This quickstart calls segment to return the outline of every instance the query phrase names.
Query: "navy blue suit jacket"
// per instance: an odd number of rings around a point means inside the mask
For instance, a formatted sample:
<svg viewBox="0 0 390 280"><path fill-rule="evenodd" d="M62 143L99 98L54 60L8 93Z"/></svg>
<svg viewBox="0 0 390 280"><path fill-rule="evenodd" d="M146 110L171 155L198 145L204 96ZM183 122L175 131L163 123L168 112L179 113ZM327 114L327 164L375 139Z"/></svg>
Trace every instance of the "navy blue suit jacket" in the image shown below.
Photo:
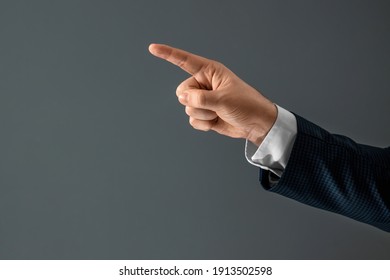
<svg viewBox="0 0 390 280"><path fill-rule="evenodd" d="M287 166L278 182L271 185L269 179L270 172L260 169L260 181L264 188L268 190L312 206L337 213L374 226L390 232L390 148L380 148L359 144L344 136L332 134L296 114L298 132Z"/></svg>

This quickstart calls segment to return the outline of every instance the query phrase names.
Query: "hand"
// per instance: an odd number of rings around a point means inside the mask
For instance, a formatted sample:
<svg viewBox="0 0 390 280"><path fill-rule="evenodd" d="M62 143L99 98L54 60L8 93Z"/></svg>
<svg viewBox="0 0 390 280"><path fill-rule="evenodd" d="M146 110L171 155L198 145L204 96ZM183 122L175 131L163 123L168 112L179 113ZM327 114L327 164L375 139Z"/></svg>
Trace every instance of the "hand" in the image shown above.
<svg viewBox="0 0 390 280"><path fill-rule="evenodd" d="M179 85L176 92L180 103L185 106L185 111L189 117L190 124L196 129L205 131L213 130L223 135L235 138L243 138L248 140L259 146L275 122L277 115L277 110L276 106L257 91L239 78L221 63L204 58L179 49L173 48L167 45L151 44L148 49L153 55L166 60L178 66L192 76Z"/></svg>

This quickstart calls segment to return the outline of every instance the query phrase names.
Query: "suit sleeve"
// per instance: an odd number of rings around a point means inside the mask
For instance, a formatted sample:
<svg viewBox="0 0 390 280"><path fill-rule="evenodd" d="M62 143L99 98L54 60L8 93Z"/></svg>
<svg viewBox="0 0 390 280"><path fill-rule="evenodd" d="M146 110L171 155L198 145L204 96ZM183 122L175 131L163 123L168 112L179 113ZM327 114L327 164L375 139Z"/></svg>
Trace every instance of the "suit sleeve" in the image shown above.
<svg viewBox="0 0 390 280"><path fill-rule="evenodd" d="M390 148L380 148L359 144L344 136L332 134L296 114L298 132L286 167L279 181L275 184L270 184L269 178L273 176L269 171L260 169L260 182L265 189L315 207L343 215L364 223L370 224L383 230L390 232Z"/></svg>

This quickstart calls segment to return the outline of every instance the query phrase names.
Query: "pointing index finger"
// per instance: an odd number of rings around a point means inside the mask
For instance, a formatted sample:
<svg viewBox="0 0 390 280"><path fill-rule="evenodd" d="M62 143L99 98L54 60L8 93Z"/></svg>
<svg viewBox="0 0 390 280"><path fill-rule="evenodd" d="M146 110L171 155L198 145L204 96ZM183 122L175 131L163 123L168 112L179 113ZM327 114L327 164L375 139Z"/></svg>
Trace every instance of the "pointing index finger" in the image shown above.
<svg viewBox="0 0 390 280"><path fill-rule="evenodd" d="M196 55L185 51L180 49L174 48L167 45L156 44L152 44L148 47L150 52L157 57L164 59L181 68L189 74L194 75L200 71L203 67L209 64L209 60L205 58Z"/></svg>

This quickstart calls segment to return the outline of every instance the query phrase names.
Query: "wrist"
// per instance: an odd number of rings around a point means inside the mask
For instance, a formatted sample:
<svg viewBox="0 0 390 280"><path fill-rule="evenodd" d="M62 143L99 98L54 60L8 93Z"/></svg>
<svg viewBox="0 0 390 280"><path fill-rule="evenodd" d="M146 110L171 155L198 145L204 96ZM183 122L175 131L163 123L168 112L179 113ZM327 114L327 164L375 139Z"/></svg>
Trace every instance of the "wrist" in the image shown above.
<svg viewBox="0 0 390 280"><path fill-rule="evenodd" d="M257 116L253 126L250 130L248 134L247 139L254 144L258 146L260 146L263 141L273 126L277 118L278 112L276 105L270 102L269 101L269 106L265 109L261 111L259 116Z"/></svg>

